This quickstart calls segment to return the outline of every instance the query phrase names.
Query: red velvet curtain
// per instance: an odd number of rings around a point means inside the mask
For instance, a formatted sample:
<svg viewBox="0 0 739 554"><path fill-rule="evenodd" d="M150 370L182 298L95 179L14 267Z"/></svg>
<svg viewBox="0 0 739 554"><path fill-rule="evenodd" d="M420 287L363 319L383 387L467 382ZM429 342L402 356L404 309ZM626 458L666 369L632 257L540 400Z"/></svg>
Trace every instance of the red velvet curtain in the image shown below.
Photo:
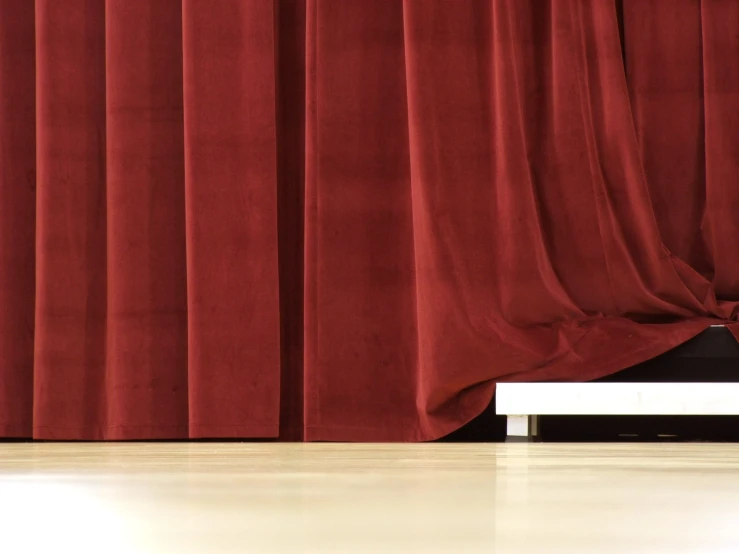
<svg viewBox="0 0 739 554"><path fill-rule="evenodd" d="M454 430L484 410L501 380L586 380L609 374L667 351L715 323L733 323L739 298L739 64L739 1L722 0L0 0L0 436L48 439L124 439L230 437L320 440L428 440Z"/></svg>

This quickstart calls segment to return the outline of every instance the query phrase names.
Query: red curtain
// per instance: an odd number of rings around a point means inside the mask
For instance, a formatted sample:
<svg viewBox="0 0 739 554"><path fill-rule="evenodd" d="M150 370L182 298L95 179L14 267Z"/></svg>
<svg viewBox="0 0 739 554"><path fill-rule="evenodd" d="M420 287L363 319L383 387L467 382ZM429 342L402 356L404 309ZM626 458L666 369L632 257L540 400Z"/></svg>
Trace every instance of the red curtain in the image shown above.
<svg viewBox="0 0 739 554"><path fill-rule="evenodd" d="M739 2L730 0L59 0L0 0L0 436L47 439L278 438L285 440L428 440L444 435L473 418L490 403L496 380L587 380L618 371L669 350L715 323L733 323L739 298L739 65Z"/></svg>

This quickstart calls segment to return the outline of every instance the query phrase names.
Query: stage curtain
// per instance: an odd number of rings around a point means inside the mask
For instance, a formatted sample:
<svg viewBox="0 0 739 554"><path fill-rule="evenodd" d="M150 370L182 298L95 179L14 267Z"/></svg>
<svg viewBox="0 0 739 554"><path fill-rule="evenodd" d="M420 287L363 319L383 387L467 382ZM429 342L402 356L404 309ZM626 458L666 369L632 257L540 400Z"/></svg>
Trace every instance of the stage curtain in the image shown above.
<svg viewBox="0 0 739 554"><path fill-rule="evenodd" d="M0 437L86 440L221 438L358 441L416 441L436 439L470 421L490 403L496 382L507 380L591 380L645 361L690 339L712 324L735 322L739 296L738 189L739 157L739 1L712 0L0 0Z"/></svg>

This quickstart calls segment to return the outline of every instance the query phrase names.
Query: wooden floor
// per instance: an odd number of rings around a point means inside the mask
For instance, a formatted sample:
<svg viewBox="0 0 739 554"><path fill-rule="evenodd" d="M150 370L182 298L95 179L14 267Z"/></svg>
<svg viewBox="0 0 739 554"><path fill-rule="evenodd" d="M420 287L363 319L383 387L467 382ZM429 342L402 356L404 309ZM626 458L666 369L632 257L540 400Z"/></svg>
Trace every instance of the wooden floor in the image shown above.
<svg viewBox="0 0 739 554"><path fill-rule="evenodd" d="M725 554L739 552L739 445L683 444L626 445L424 445L146 444L0 444L0 551L10 554L41 553L241 553L396 553L575 554L616 553Z"/></svg>

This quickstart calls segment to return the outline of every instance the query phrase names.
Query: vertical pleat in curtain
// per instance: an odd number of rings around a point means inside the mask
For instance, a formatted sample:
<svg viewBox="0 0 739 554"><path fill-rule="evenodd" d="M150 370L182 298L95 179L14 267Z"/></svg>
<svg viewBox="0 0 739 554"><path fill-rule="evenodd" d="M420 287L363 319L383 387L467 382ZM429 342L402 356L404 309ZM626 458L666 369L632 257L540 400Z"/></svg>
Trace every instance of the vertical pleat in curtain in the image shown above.
<svg viewBox="0 0 739 554"><path fill-rule="evenodd" d="M735 68L739 4L722 0L396 0L0 0L0 436L31 436L42 439L279 438L286 440L429 440L450 432L481 413L501 380L589 380L641 362L690 339L712 323L734 323L739 286L735 222L739 73Z"/></svg>
<svg viewBox="0 0 739 554"><path fill-rule="evenodd" d="M35 227L36 197L35 76L34 3L23 0L0 1L0 436L27 437L32 435L35 293Z"/></svg>

